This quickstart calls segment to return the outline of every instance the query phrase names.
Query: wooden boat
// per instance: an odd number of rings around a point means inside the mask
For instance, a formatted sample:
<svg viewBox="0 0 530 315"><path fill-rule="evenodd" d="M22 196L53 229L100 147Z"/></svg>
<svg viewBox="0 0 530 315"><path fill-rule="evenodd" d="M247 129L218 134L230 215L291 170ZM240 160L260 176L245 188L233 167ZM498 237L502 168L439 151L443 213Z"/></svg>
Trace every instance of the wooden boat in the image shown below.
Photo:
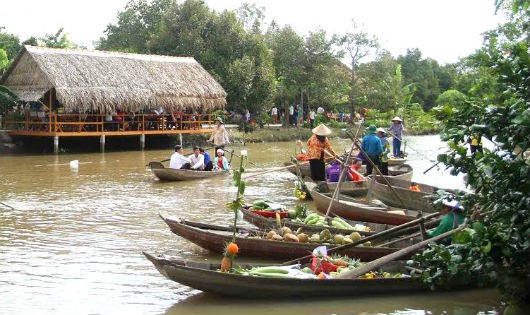
<svg viewBox="0 0 530 315"><path fill-rule="evenodd" d="M337 199L334 200L330 212L334 215L336 215L346 219L358 221L371 222L385 224L397 225L412 221L416 218L418 212L397 208L392 208L387 206L365 203L343 194L339 194ZM324 193L319 191L317 185L310 183L306 183L310 188L310 193L318 212L325 214L332 199L333 193L329 192Z"/></svg>
<svg viewBox="0 0 530 315"><path fill-rule="evenodd" d="M298 175L298 168L299 170L302 178L311 176L311 172L309 164L309 161L302 161L298 162L298 165L290 161L288 162L284 162L284 166L286 166L288 171L295 175Z"/></svg>
<svg viewBox="0 0 530 315"><path fill-rule="evenodd" d="M333 227L329 227L317 225L313 225L305 224L299 222L293 221L288 218L284 218L280 220L281 226L286 226L294 230L301 228L304 233L310 232L313 233L317 233L325 229L329 229L332 234L349 234L355 231L359 232L362 235L368 236L374 234L374 232L369 232L361 230L347 230ZM258 214L254 213L246 208L242 208L241 211L243 214L243 218L248 222L255 225L261 229L269 229L277 227L276 219L272 218L268 218Z"/></svg>
<svg viewBox="0 0 530 315"><path fill-rule="evenodd" d="M428 212L432 212L435 211L434 206L430 197L440 188L424 184L417 183L420 188L420 192L409 190L412 181L410 181L388 177L386 178L390 184L392 188L389 187L384 179L376 175L374 184L372 186L372 191L373 197L381 201L387 205L397 207L403 207L414 210L420 210Z"/></svg>
<svg viewBox="0 0 530 315"><path fill-rule="evenodd" d="M369 181L360 181L356 182L348 181L343 181L340 186L340 192L343 194L354 197L361 197L366 195L368 191L369 187ZM389 167L389 175L385 177L391 177L399 179L406 181L411 181L413 174L413 168L408 164L402 164ZM330 191L334 191L337 186L337 182L327 182Z"/></svg>
<svg viewBox="0 0 530 315"><path fill-rule="evenodd" d="M159 258L144 252L145 257L150 260L161 274L173 281L201 291L226 296L231 296L241 298L256 298L329 297L349 296L354 297L365 295L390 294L403 294L418 291L430 292L429 285L424 284L420 278L412 277L371 279L312 279L260 277L219 271L219 264L213 264L206 262L199 262ZM448 286L451 290L469 288L468 284L461 282L452 284ZM242 266L247 269L252 266Z"/></svg>
<svg viewBox="0 0 530 315"><path fill-rule="evenodd" d="M150 169L155 176L162 181L183 181L208 178L216 176L220 176L228 174L230 172L227 170L222 170L202 171L198 170L178 169L166 168L161 162L155 161L151 161L149 164Z"/></svg>
<svg viewBox="0 0 530 315"><path fill-rule="evenodd" d="M406 164L407 159L403 158L389 158L388 161L389 168L390 166L403 165L405 162Z"/></svg>
<svg viewBox="0 0 530 315"><path fill-rule="evenodd" d="M309 243L270 240L263 238L265 232L257 232L243 228L238 228L235 241L239 247L239 255L247 257L256 257L266 259L294 259L306 256L312 252L315 247L325 245L331 248L338 246L333 244ZM160 215L165 222L170 228L172 232L192 242L201 247L217 253L222 253L226 243L232 241L232 228L188 221L181 218L168 218ZM398 250L400 248L380 247L372 247L356 246L354 247L348 247L332 251L340 255L347 256L365 261L376 259Z"/></svg>

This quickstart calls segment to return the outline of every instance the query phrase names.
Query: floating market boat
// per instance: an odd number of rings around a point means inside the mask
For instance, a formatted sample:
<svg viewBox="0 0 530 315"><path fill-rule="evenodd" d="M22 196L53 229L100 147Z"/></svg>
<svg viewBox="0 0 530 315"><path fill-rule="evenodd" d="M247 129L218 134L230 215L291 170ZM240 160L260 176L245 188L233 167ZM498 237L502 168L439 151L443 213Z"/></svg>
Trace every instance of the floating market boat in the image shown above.
<svg viewBox="0 0 530 315"><path fill-rule="evenodd" d="M328 279L284 277L275 277L259 276L229 272L219 272L219 265L206 262L199 262L159 258L144 252L145 257L150 260L161 274L171 280L201 291L226 296L231 296L239 298L288 298L297 297L304 298L308 297L371 296L383 294L406 294L411 292L422 291L427 292L431 291L430 287L422 282L420 278L401 275L397 278L391 277L384 278ZM446 287L451 290L469 288L470 285L462 281L458 283L454 282ZM251 269L252 265L245 265L241 268Z"/></svg>
<svg viewBox="0 0 530 315"><path fill-rule="evenodd" d="M266 259L294 259L303 257L312 252L314 248L321 246L338 247L333 252L337 254L367 261L381 257L398 250L400 248L359 246L339 247L339 245L321 242L317 243L273 240L265 238L267 231L261 231L258 232L244 228L237 228L236 238L235 241L239 247L239 255L247 257L256 257ZM172 232L192 242L201 247L209 250L213 252L222 253L226 243L232 241L233 234L232 228L208 224L189 221L182 218L170 218L160 215L161 217L170 228Z"/></svg>
<svg viewBox="0 0 530 315"><path fill-rule="evenodd" d="M184 181L197 179L201 179L224 175L229 174L229 170L221 170L203 171L199 170L179 169L166 168L161 162L155 161L151 161L149 164L150 169L155 176L162 181Z"/></svg>

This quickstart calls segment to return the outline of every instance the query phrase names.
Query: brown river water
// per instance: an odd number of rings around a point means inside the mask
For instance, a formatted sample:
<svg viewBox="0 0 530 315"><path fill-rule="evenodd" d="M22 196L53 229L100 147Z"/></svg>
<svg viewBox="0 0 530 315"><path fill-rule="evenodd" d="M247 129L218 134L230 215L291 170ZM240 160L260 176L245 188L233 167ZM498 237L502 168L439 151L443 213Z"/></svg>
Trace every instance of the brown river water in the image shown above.
<svg viewBox="0 0 530 315"><path fill-rule="evenodd" d="M414 294L403 296L354 297L330 299L250 300L219 297L201 292L165 279L142 255L142 251L188 258L216 260L220 258L173 234L158 216L159 212L209 223L229 224L234 216L224 205L235 197L235 189L229 176L189 182L158 182L146 167L148 161L166 159L172 152L168 150L46 155L26 155L0 156L0 314L259 314L494 314L499 298L494 290ZM423 174L444 147L437 136L408 137L409 162L414 168L414 180L444 187L464 188L461 177L451 177L446 170L435 168ZM295 177L286 170L266 173L247 179L246 201L265 198L290 206L297 204L292 192ZM232 147L236 151L247 149L250 163L245 174L249 175L282 166L295 151L294 142L282 143L250 144ZM350 147L348 140L333 141L335 149L340 152ZM78 169L70 167L70 161L79 160ZM240 161L235 157L233 164L238 167Z"/></svg>

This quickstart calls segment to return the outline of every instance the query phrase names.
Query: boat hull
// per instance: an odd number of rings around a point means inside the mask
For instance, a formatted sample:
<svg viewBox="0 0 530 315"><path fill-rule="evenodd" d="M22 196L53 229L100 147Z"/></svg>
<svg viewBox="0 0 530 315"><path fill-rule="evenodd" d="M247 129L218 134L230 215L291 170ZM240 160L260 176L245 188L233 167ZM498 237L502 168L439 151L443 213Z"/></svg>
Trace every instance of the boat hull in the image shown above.
<svg viewBox="0 0 530 315"><path fill-rule="evenodd" d="M149 166L151 170L155 177L162 181L185 181L199 179L209 178L218 176L222 176L228 174L228 170L215 171L217 170L207 171L194 170L182 169L178 169L166 168L162 163L158 162L150 162Z"/></svg>
<svg viewBox="0 0 530 315"><path fill-rule="evenodd" d="M348 296L352 297L363 296L371 296L385 294L405 294L410 292L419 291L429 292L430 288L418 278L347 279L311 279L259 277L217 271L220 266L203 262L192 262L180 260L171 260L163 258L159 258L144 252L144 254L153 264L162 275L171 280L201 291L224 296L231 296L239 298L270 298L279 299L297 297L331 297ZM469 288L469 284L461 283L453 283L447 287L453 290ZM247 269L252 266L243 266Z"/></svg>
<svg viewBox="0 0 530 315"><path fill-rule="evenodd" d="M322 245L326 246L336 254L343 255L358 259L362 261L368 261L373 260L394 252L400 248L356 246L333 250L331 248L338 246L331 244L295 242L270 240L259 237L253 237L256 235L248 232L246 237L236 236L235 241L238 244L240 256L261 258L264 259L294 259L305 257L312 252L314 248ZM170 228L172 232L188 240L205 249L218 253L222 253L226 243L233 241L232 237L232 233L227 233L229 230L225 227L199 223L199 224L179 218L169 218L161 216L162 218ZM243 229L244 233L249 231ZM265 233L261 231L261 236ZM226 233L219 233L221 231Z"/></svg>

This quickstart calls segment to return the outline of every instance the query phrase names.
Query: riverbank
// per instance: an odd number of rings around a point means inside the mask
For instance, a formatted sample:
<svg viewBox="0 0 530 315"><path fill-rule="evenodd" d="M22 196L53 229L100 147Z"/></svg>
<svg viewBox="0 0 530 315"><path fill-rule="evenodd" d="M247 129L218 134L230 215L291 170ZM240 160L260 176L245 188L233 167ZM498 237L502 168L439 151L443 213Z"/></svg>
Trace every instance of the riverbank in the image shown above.
<svg viewBox="0 0 530 315"><path fill-rule="evenodd" d="M238 130L237 125L226 125L226 126L230 133L232 142L240 144L249 143L281 142L299 140L306 141L312 135L311 128L297 127L283 127L278 124L276 125L266 125L262 128L258 128L250 132L246 133ZM357 130L356 127L350 127L350 129L344 128L329 128L333 131L329 138L339 137L337 138L348 139L350 138L346 131L351 130L354 135ZM206 134L200 134L187 136L184 142L189 143L205 142L210 136ZM416 132L415 130L406 131L406 135L429 135L433 133ZM360 130L358 136L360 139L364 134L364 130Z"/></svg>

